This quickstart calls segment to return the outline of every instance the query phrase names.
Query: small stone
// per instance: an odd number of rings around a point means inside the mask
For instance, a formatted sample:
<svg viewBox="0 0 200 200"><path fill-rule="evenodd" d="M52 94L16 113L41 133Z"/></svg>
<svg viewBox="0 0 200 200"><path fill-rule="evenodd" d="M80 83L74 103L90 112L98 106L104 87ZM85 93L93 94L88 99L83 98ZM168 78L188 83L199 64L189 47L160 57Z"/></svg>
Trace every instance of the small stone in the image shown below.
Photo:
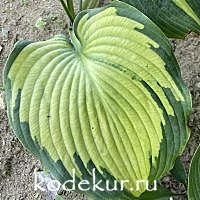
<svg viewBox="0 0 200 200"><path fill-rule="evenodd" d="M0 38L4 39L2 40L4 41L8 41L9 31L10 31L9 28L2 28L1 32L0 33Z"/></svg>
<svg viewBox="0 0 200 200"><path fill-rule="evenodd" d="M200 88L200 82L199 82L195 84L196 89L197 88Z"/></svg>
<svg viewBox="0 0 200 200"><path fill-rule="evenodd" d="M4 94L0 93L0 109L5 110L5 105L3 95Z"/></svg>

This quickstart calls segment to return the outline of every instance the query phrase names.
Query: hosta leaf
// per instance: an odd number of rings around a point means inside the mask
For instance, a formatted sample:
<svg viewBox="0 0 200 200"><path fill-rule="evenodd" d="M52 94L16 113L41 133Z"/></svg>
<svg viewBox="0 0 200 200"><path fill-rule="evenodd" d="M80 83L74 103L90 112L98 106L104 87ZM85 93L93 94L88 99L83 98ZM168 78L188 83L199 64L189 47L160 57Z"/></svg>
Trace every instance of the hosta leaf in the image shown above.
<svg viewBox="0 0 200 200"><path fill-rule="evenodd" d="M141 195L140 199L143 200L168 200L169 200L171 196L172 198L175 194L170 191L167 189L160 186L157 189L157 191L147 191Z"/></svg>
<svg viewBox="0 0 200 200"><path fill-rule="evenodd" d="M175 179L180 182L184 184L185 186L187 183L187 175L184 165L180 159L180 156L176 161L174 167L171 171L172 174Z"/></svg>
<svg viewBox="0 0 200 200"><path fill-rule="evenodd" d="M184 38L189 32L193 32L200 33L200 1L198 0L121 0L133 6L138 9L145 14L161 28L168 37L175 38Z"/></svg>
<svg viewBox="0 0 200 200"><path fill-rule="evenodd" d="M62 196L58 195L57 195L55 199L56 200L63 200Z"/></svg>
<svg viewBox="0 0 200 200"><path fill-rule="evenodd" d="M192 161L190 168L189 176L188 191L188 196L189 200L199 200L200 198L200 146L199 146L194 155Z"/></svg>
<svg viewBox="0 0 200 200"><path fill-rule="evenodd" d="M125 190L121 192L118 184L118 191L100 191L92 192L92 188L87 193L91 198L106 199L134 199L146 190L146 185L141 183L140 190L136 191L136 180L150 180L159 179L172 168L177 156L182 153L189 136L189 132L186 126L191 107L190 96L180 76L180 71L169 42L159 28L138 10L124 3L116 1L103 8L81 12L76 18L70 36L70 40L62 36L58 36L46 41L33 43L23 42L18 43L9 58L4 73L9 118L15 133L26 147L37 155L50 170L56 178L63 182L72 178L72 169L75 169L77 182L85 178L93 185L92 169L96 169L96 180L102 180L101 187L105 189L105 181L110 180L110 190L114 187L113 180L130 180L125 185Z"/></svg>

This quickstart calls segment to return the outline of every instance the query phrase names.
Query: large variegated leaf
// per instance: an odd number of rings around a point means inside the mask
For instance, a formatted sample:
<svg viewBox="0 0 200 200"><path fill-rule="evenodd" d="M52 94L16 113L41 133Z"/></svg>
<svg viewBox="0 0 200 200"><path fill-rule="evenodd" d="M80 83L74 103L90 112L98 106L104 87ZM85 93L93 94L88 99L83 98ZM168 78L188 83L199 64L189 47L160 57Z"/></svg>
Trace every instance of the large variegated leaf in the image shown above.
<svg viewBox="0 0 200 200"><path fill-rule="evenodd" d="M188 191L188 196L189 200L199 200L200 198L200 146L199 146L193 157L192 162L190 168L189 176Z"/></svg>
<svg viewBox="0 0 200 200"><path fill-rule="evenodd" d="M146 190L145 184L141 183L140 190L136 191L136 180L151 180L158 179L171 169L177 156L182 153L189 136L189 132L186 124L191 107L190 96L181 78L180 71L169 42L159 28L138 10L124 3L116 1L100 9L90 10L82 12L77 16L70 35L70 40L62 36L58 36L46 41L33 43L27 42L21 42L17 43L7 62L4 73L4 80L6 91L9 118L14 131L26 148L35 153L51 171L56 178L63 182L70 179L72 175L72 169L76 169L77 182L85 178L92 183L92 169L96 169L96 179L104 181L100 186L105 188L105 180L111 180L109 188L113 188L113 180L129 180L124 191L120 191L118 184L118 191L100 191L92 192L92 188L87 194L98 199L134 199Z"/></svg>
<svg viewBox="0 0 200 200"><path fill-rule="evenodd" d="M200 1L198 0L121 0L133 6L138 9L145 14L161 28L168 37L175 38L183 38L190 32L195 32L200 33Z"/></svg>

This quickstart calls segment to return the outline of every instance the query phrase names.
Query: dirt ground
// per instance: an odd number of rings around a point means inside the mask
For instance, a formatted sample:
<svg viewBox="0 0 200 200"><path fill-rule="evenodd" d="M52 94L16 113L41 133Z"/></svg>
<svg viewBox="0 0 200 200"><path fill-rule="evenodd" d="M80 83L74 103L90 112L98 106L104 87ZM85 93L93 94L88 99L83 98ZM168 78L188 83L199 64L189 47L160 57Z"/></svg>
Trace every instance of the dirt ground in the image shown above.
<svg viewBox="0 0 200 200"><path fill-rule="evenodd" d="M60 33L66 33L67 28L66 23L66 17L58 1L52 0L0 0L0 73L2 72L2 68L9 53L15 42L22 39L43 40ZM39 161L37 161L34 157L24 150L22 146L13 134L9 128L5 108L5 104L3 100L4 96L2 86L2 78L0 78L0 162L0 200L27 200L46 199L45 194L38 191L34 191L34 181L33 172L35 168L42 169ZM188 171L189 163L198 143L200 143L200 37L191 35L184 41L179 40L173 41L174 50L181 67L183 77L191 92L193 99L193 112L189 123L192 130L192 137L182 157L182 159ZM167 187L175 191L184 192L184 187L171 180L170 176L168 176L163 179L163 184ZM73 193L68 194L66 199L86 199ZM185 196L179 199L186 199Z"/></svg>

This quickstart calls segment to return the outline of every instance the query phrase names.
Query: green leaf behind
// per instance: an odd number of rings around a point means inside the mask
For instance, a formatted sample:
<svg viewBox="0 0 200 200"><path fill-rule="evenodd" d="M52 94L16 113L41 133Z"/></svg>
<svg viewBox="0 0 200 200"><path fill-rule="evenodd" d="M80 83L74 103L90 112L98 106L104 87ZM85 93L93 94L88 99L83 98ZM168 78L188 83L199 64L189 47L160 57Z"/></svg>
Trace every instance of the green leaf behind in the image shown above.
<svg viewBox="0 0 200 200"><path fill-rule="evenodd" d="M182 183L186 186L187 182L187 174L184 166L181 160L179 159L181 158L177 158L177 159L173 168L171 171L172 174L176 180Z"/></svg>
<svg viewBox="0 0 200 200"><path fill-rule="evenodd" d="M141 0L121 0L133 6L138 9L146 15L155 23L159 26L168 37L173 38L184 38L189 32L193 32L200 33L200 1L196 0Z"/></svg>
<svg viewBox="0 0 200 200"><path fill-rule="evenodd" d="M199 146L194 155L192 161L190 168L189 176L188 191L188 196L189 200L199 200L200 198L200 146Z"/></svg>
<svg viewBox="0 0 200 200"><path fill-rule="evenodd" d="M157 191L147 191L141 195L140 199L143 200L151 200L149 199L154 200L169 200L169 198L174 196L174 193L173 193L167 189L160 186L157 189Z"/></svg>

